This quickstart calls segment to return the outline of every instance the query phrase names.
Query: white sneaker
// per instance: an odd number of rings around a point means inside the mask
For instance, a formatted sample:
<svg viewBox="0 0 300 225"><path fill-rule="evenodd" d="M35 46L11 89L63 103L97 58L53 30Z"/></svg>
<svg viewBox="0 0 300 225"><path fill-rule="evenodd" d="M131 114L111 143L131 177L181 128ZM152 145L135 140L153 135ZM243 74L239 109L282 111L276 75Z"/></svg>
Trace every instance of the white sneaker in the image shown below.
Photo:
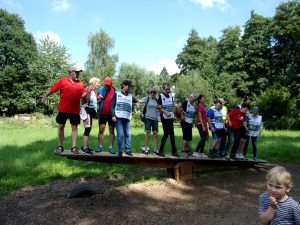
<svg viewBox="0 0 300 225"><path fill-rule="evenodd" d="M236 153L235 156L236 159L240 159L240 154Z"/></svg>
<svg viewBox="0 0 300 225"><path fill-rule="evenodd" d="M208 156L206 154L202 153L200 153L200 157L203 158L208 158Z"/></svg>
<svg viewBox="0 0 300 225"><path fill-rule="evenodd" d="M197 152L195 152L191 155L194 157L199 157L199 153Z"/></svg>

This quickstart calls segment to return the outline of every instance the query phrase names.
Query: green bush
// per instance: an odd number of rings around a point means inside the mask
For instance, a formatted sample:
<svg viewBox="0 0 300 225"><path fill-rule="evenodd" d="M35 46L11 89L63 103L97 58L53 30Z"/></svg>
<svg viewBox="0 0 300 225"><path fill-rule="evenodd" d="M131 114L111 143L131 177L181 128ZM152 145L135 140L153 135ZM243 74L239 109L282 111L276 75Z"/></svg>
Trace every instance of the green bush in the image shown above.
<svg viewBox="0 0 300 225"><path fill-rule="evenodd" d="M280 84L276 84L263 92L261 92L259 96L255 96L255 100L254 105L257 105L260 109L260 113L262 114L265 127L268 129L299 129L299 125L300 123L298 118L299 116L299 111L296 106L296 100L292 98L287 88L280 85Z"/></svg>

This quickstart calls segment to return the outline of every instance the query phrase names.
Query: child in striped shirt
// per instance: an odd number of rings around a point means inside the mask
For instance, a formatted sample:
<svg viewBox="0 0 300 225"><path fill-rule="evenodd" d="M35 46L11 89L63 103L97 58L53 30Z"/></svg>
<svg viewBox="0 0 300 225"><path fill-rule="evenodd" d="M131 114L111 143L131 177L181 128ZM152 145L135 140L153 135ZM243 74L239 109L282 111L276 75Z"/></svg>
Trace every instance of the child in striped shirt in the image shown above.
<svg viewBox="0 0 300 225"><path fill-rule="evenodd" d="M259 219L261 223L267 225L267 224L276 225L282 224L287 225L300 225L300 207L299 202L295 201L292 197L288 196L288 194L292 187L292 179L291 175L283 166L277 166L268 171L266 176L267 182L267 191L260 195L259 200Z"/></svg>

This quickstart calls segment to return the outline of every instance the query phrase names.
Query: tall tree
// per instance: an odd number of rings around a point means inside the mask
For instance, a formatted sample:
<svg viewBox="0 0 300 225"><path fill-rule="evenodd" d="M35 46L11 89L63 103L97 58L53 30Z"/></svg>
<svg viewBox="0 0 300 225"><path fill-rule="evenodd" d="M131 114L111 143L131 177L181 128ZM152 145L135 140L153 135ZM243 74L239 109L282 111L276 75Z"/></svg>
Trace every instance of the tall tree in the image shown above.
<svg viewBox="0 0 300 225"><path fill-rule="evenodd" d="M29 69L29 62L32 62L37 53L36 43L32 35L24 30L24 21L16 14L9 14L6 10L0 9L0 109L7 109L8 116L18 113L31 112L35 103L35 100L33 96L32 85L31 72Z"/></svg>
<svg viewBox="0 0 300 225"><path fill-rule="evenodd" d="M160 83L166 82L170 82L170 75L165 67L163 67L163 68L159 75L159 79Z"/></svg>
<svg viewBox="0 0 300 225"><path fill-rule="evenodd" d="M148 71L143 68L142 68L135 64L128 64L124 63L120 65L119 74L117 78L116 84L121 84L122 80L128 79L132 81L134 85L133 92L135 96L140 97L146 96L148 93L149 88L153 87L154 86L158 86L159 82L158 77L155 73L151 72Z"/></svg>
<svg viewBox="0 0 300 225"><path fill-rule="evenodd" d="M216 66L217 44L217 40L211 36L207 38L200 38L196 30L192 29L186 44L183 49L181 53L179 53L177 57L176 62L179 66L180 70L180 74L186 74L190 71L195 70L207 70L209 77L209 71L215 70Z"/></svg>
<svg viewBox="0 0 300 225"><path fill-rule="evenodd" d="M224 72L231 73L243 71L243 63L244 65L243 53L241 45L241 30L239 26L235 26L237 27L230 27L226 28L222 31L223 33L218 43L218 57L217 61L219 66L219 72Z"/></svg>
<svg viewBox="0 0 300 225"><path fill-rule="evenodd" d="M297 89L297 79L299 82L300 66L300 3L298 0L293 0L281 4L277 7L275 15L273 18L271 27L270 28L270 32L272 36L272 46L274 58L274 71L278 78L284 81L285 85L290 85L290 89L293 97L294 96L300 93L299 86Z"/></svg>
<svg viewBox="0 0 300 225"><path fill-rule="evenodd" d="M101 29L100 32L96 32L95 34L90 34L88 40L88 44L90 48L90 52L88 56L88 58L85 64L87 72L98 75L102 78L106 77L107 76L112 76L115 74L116 70L116 64L118 61L118 55L116 54L110 54L110 52L114 47L114 39L109 36L106 32Z"/></svg>
<svg viewBox="0 0 300 225"><path fill-rule="evenodd" d="M244 35L242 37L242 42L244 62L244 67L246 72L249 76L249 81L253 82L252 86L248 87L251 93L258 93L262 90L265 90L268 86L274 82L271 75L272 63L272 59L270 37L269 33L268 33L271 21L271 19L259 15L252 11L250 19L246 22L244 31Z"/></svg>
<svg viewBox="0 0 300 225"><path fill-rule="evenodd" d="M38 100L43 93L61 77L66 76L71 60L70 54L67 51L66 47L53 41L47 36L39 41L37 45L38 50L38 54L35 60L31 63L30 67L32 72L32 76L34 84L35 84L33 88L34 92L34 97ZM53 95L48 98L50 104L48 104L43 107L38 107L38 109L47 114L50 114L54 112L57 106L58 99L58 95Z"/></svg>

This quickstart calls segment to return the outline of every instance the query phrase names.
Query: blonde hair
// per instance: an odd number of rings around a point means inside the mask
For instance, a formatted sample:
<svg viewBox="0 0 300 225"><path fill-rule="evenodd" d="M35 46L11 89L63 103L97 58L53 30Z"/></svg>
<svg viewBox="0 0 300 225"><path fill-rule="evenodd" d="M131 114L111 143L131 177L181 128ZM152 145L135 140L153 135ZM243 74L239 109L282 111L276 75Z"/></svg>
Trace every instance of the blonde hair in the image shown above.
<svg viewBox="0 0 300 225"><path fill-rule="evenodd" d="M292 188L293 184L292 183L292 177L290 173L290 172L287 171L286 168L285 168L281 166L278 166L274 167L268 171L266 177L267 181L272 182L276 183L274 184L285 185L286 188Z"/></svg>
<svg viewBox="0 0 300 225"><path fill-rule="evenodd" d="M100 83L100 79L96 77L92 77L91 79L90 77L89 84L91 85L95 83L96 82Z"/></svg>

